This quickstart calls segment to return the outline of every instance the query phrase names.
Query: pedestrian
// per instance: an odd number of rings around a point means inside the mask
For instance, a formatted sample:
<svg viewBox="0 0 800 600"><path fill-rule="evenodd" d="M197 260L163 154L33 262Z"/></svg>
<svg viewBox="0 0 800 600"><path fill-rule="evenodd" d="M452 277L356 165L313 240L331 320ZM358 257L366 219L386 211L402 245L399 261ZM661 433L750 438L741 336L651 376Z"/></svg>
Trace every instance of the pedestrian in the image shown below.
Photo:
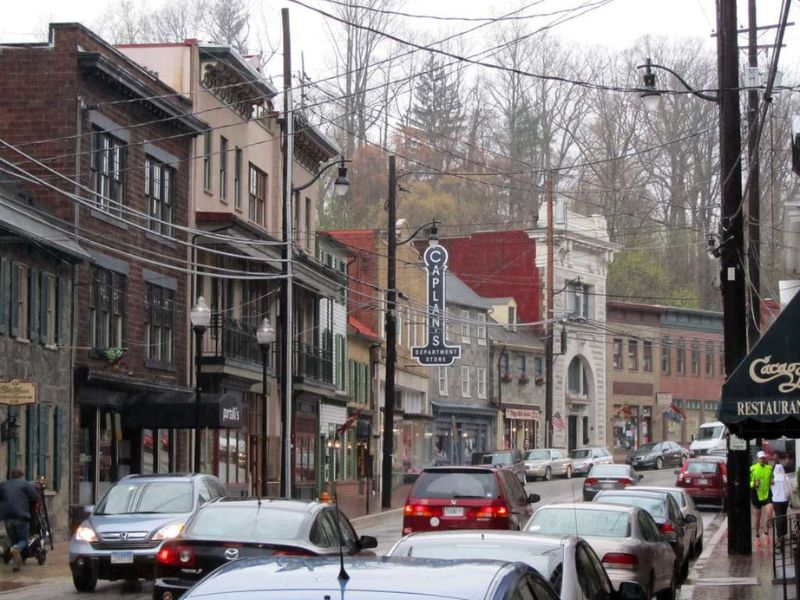
<svg viewBox="0 0 800 600"><path fill-rule="evenodd" d="M12 571L18 572L22 564L22 556L27 547L30 533L31 504L39 501L39 495L32 484L24 479L24 472L20 469L16 468L11 470L11 479L0 483L0 516L5 522L6 531L12 545L10 551L12 562Z"/></svg>
<svg viewBox="0 0 800 600"><path fill-rule="evenodd" d="M773 506L775 515L774 519L776 535L776 543L787 535L787 521L786 517L792 492L790 484L785 472L786 454L776 455L776 459L773 471L773 483L771 489Z"/></svg>
<svg viewBox="0 0 800 600"><path fill-rule="evenodd" d="M767 525L768 520L771 516L771 486L773 478L772 466L767 463L767 454L761 449L757 454L757 462L750 467L750 475L751 503L754 509L753 522L753 531L755 538L755 547L759 548L761 544L761 515L763 507L765 514L763 535L765 545L769 545L770 541Z"/></svg>

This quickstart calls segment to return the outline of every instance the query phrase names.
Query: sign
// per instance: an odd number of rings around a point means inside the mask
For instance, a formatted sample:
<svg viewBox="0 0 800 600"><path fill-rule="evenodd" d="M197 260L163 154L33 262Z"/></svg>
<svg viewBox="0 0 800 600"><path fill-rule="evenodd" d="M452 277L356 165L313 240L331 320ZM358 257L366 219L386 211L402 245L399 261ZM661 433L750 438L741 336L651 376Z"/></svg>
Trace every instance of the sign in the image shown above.
<svg viewBox="0 0 800 600"><path fill-rule="evenodd" d="M447 250L438 244L427 248L423 256L428 278L427 289L427 338L425 346L416 346L411 349L412 355L422 366L451 366L455 360L461 357L461 346L448 346L445 341L444 331L445 303L445 273L447 269L448 255Z"/></svg>
<svg viewBox="0 0 800 600"><path fill-rule="evenodd" d="M659 405L670 406L672 403L672 393L656 393L656 404Z"/></svg>
<svg viewBox="0 0 800 600"><path fill-rule="evenodd" d="M749 369L749 377L756 383L763 384L775 380L782 381L776 388L780 393L786 394L800 389L800 362L772 362L772 355L752 360Z"/></svg>
<svg viewBox="0 0 800 600"><path fill-rule="evenodd" d="M522 409L506 408L505 411L505 416L507 419L528 420L539 420L539 409Z"/></svg>
<svg viewBox="0 0 800 600"><path fill-rule="evenodd" d="M226 393L219 399L219 425L223 428L238 428L242 427L243 416L242 406L237 397L230 393Z"/></svg>
<svg viewBox="0 0 800 600"><path fill-rule="evenodd" d="M0 382L0 404L4 405L15 406L31 404L36 404L36 384L30 382L17 379L11 379L13 380Z"/></svg>
<svg viewBox="0 0 800 600"><path fill-rule="evenodd" d="M747 451L747 442L745 439L741 438L734 434L729 434L728 441L728 449L734 451Z"/></svg>

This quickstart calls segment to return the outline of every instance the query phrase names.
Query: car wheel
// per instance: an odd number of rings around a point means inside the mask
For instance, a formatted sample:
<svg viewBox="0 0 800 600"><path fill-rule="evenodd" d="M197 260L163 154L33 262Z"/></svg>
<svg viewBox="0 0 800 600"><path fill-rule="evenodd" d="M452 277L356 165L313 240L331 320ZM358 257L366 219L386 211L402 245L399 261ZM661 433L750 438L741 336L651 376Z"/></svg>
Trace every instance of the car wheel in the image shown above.
<svg viewBox="0 0 800 600"><path fill-rule="evenodd" d="M657 457L655 465L657 470L661 470L663 467L663 461L661 457Z"/></svg>
<svg viewBox="0 0 800 600"><path fill-rule="evenodd" d="M660 591L657 595L658 600L675 600L677 593L677 586L674 574L670 581L670 586Z"/></svg>
<svg viewBox="0 0 800 600"><path fill-rule="evenodd" d="M97 577L89 573L73 573L72 578L75 589L80 592L94 592L97 582Z"/></svg>
<svg viewBox="0 0 800 600"><path fill-rule="evenodd" d="M572 478L572 468L571 466L567 466L565 473L565 478L570 479Z"/></svg>
<svg viewBox="0 0 800 600"><path fill-rule="evenodd" d="M703 548L703 542L701 538L695 545L694 554L695 558L697 558L702 554Z"/></svg>
<svg viewBox="0 0 800 600"><path fill-rule="evenodd" d="M550 481L552 476L551 468L550 467L546 467L543 479L546 481Z"/></svg>
<svg viewBox="0 0 800 600"><path fill-rule="evenodd" d="M654 583L655 577L653 573L650 574L650 575L648 587L646 590L645 589L648 600L652 600L654 597Z"/></svg>

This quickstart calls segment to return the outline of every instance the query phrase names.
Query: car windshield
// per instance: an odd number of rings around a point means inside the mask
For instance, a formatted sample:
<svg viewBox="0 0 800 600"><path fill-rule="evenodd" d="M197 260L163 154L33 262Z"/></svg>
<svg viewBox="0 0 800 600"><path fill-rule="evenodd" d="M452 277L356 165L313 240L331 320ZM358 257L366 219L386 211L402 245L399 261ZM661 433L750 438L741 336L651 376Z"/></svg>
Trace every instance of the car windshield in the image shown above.
<svg viewBox="0 0 800 600"><path fill-rule="evenodd" d="M526 527L527 531L543 534L592 536L621 538L630 536L630 515L626 512L619 512L611 510L580 510L564 508L546 508L538 511Z"/></svg>
<svg viewBox="0 0 800 600"><path fill-rule="evenodd" d="M491 465L510 465L513 461L511 452L499 452L495 453L483 454L480 461L480 464Z"/></svg>
<svg viewBox="0 0 800 600"><path fill-rule="evenodd" d="M530 450L526 453L525 458L527 460L546 460L550 459L550 455L549 451L545 450Z"/></svg>
<svg viewBox="0 0 800 600"><path fill-rule="evenodd" d="M610 465L595 465L592 469L590 475L593 477L630 477L631 475L628 465L616 465L612 464Z"/></svg>
<svg viewBox="0 0 800 600"><path fill-rule="evenodd" d="M639 496L631 494L622 495L602 494L598 498L599 502L616 504L628 506L636 506L648 511L654 519L665 518L665 503L663 498Z"/></svg>
<svg viewBox="0 0 800 600"><path fill-rule="evenodd" d="M193 487L191 482L171 481L135 481L133 482L121 482L111 487L97 506L93 514L100 515L130 514L145 513L155 514L182 513L191 512L193 505Z"/></svg>
<svg viewBox="0 0 800 600"><path fill-rule="evenodd" d="M577 459L586 458L591 456L591 449L579 449L570 451L570 458Z"/></svg>
<svg viewBox="0 0 800 600"><path fill-rule="evenodd" d="M717 472L717 463L711 462L689 462L686 467L686 473L714 474L718 473Z"/></svg>
<svg viewBox="0 0 800 600"><path fill-rule="evenodd" d="M723 437L724 427L722 426L714 426L712 427L701 427L698 432L696 439L700 441L709 440Z"/></svg>
<svg viewBox="0 0 800 600"><path fill-rule="evenodd" d="M302 512L280 510L263 506L240 506L221 504L215 504L201 509L189 524L184 535L190 538L236 540L242 539L255 540L296 540L300 538L306 515ZM309 537L303 533L303 539Z"/></svg>
<svg viewBox="0 0 800 600"><path fill-rule="evenodd" d="M426 471L419 476L410 495L419 498L496 498L498 494L496 479L493 472L434 472Z"/></svg>

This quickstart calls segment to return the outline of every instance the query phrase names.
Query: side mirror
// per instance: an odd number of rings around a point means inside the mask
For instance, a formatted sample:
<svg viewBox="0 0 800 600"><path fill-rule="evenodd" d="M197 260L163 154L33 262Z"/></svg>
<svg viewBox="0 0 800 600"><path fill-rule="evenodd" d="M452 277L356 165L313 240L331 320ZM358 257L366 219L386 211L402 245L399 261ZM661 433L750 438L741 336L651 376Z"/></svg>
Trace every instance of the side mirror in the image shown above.
<svg viewBox="0 0 800 600"><path fill-rule="evenodd" d="M693 514L687 514L684 518L684 522L689 524L698 522L697 521L696 516Z"/></svg>
<svg viewBox="0 0 800 600"><path fill-rule="evenodd" d="M625 581L620 583L616 596L617 600L647 600L647 594L644 589L639 583L631 581Z"/></svg>
<svg viewBox="0 0 800 600"><path fill-rule="evenodd" d="M362 535L359 539L359 544L361 549L372 549L378 547L378 541L376 537L367 535Z"/></svg>
<svg viewBox="0 0 800 600"><path fill-rule="evenodd" d="M538 503L541 499L540 495L534 493L530 493L527 498L527 502L530 504Z"/></svg>
<svg viewBox="0 0 800 600"><path fill-rule="evenodd" d="M663 535L664 542L673 543L677 542L677 537L676 532L672 531L664 534Z"/></svg>

